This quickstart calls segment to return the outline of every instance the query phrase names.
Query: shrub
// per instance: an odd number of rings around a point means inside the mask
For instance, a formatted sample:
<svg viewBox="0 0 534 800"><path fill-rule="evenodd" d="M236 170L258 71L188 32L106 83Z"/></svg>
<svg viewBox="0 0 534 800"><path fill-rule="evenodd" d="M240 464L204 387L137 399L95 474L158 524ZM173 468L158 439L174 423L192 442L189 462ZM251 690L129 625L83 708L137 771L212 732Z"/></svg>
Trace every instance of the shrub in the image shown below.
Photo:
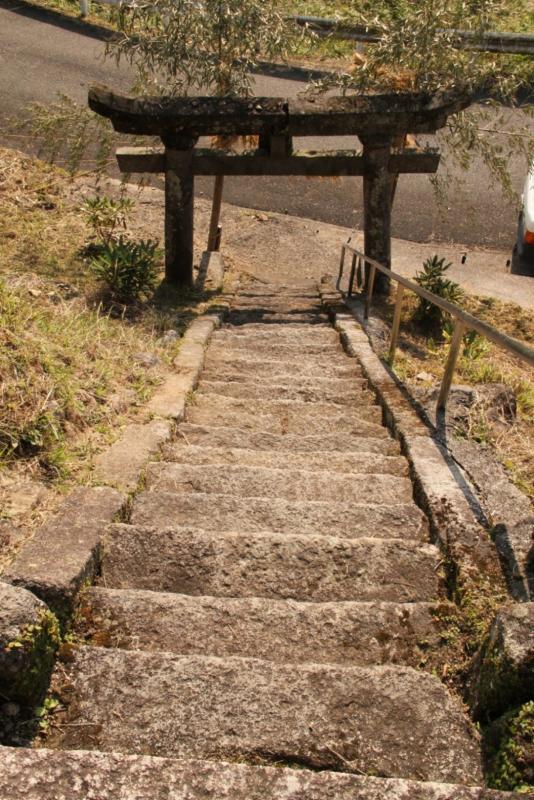
<svg viewBox="0 0 534 800"><path fill-rule="evenodd" d="M155 287L158 277L156 262L160 256L157 240L149 240L131 241L122 236L103 244L101 250L91 261L91 267L95 275L106 284L113 299L125 303L138 300L150 294Z"/></svg>
<svg viewBox="0 0 534 800"><path fill-rule="evenodd" d="M115 237L117 228L125 229L128 220L134 208L134 202L129 198L121 197L117 200L104 196L97 196L85 200L81 206L81 210L85 217L87 222L93 230L94 234L101 244L109 244Z"/></svg>
<svg viewBox="0 0 534 800"><path fill-rule="evenodd" d="M424 263L422 272L417 273L415 280L421 287L443 299L458 304L465 294L458 284L445 277L445 273L450 267L452 263L446 263L444 258L439 259L436 254L432 258L428 258ZM421 296L415 314L415 318L429 327L442 328L444 323L444 312L437 306Z"/></svg>

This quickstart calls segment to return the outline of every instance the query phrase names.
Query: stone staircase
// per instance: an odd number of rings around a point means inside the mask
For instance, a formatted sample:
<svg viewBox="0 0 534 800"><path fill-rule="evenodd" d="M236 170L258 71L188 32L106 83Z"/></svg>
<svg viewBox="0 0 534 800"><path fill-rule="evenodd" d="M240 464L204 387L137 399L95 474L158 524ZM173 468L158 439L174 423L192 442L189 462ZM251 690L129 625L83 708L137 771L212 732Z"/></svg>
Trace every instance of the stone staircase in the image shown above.
<svg viewBox="0 0 534 800"><path fill-rule="evenodd" d="M407 464L384 426L357 362L344 352L313 290L260 286L240 293L225 324L212 338L199 385L173 443L165 447L162 460L148 466L145 490L136 496L128 524L113 524L105 540L100 584L86 591L78 623L89 644L71 649L56 670L52 684L64 707L44 750L27 751L25 757L40 777L41 794L31 794L23 776L12 798L57 798L69 775L85 785L88 798L132 800L136 798L323 800L490 798L500 794L484 790L479 738L459 702L436 677L418 669L423 651L439 644L434 607L444 602L439 551L430 541L425 517L413 501Z"/></svg>

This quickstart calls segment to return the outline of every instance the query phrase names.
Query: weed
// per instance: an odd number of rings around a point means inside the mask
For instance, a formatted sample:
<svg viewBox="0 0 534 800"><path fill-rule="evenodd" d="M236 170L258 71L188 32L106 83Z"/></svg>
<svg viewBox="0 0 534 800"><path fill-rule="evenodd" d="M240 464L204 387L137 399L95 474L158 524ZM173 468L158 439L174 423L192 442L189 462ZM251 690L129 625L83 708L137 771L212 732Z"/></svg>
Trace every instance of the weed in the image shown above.
<svg viewBox="0 0 534 800"><path fill-rule="evenodd" d="M490 758L491 768L488 783L491 788L527 794L534 794L534 702L529 702L506 715L490 733L495 736L496 741L490 744Z"/></svg>
<svg viewBox="0 0 534 800"><path fill-rule="evenodd" d="M134 209L134 202L129 198L122 196L116 199L105 196L97 196L85 200L81 207L81 211L85 217L87 223L92 229L95 236L101 245L109 245L115 237L118 228L125 229Z"/></svg>
<svg viewBox="0 0 534 800"><path fill-rule="evenodd" d="M444 258L439 259L436 254L432 258L428 258L424 263L422 272L416 273L415 280L421 287L443 299L456 304L462 300L464 293L459 285L444 276L447 270L451 267L451 263L446 263ZM443 327L444 321L444 312L430 301L420 296L418 305L414 317L428 328Z"/></svg>
<svg viewBox="0 0 534 800"><path fill-rule="evenodd" d="M99 253L91 261L91 269L97 277L105 283L111 295L111 300L123 303L129 303L148 297L155 288L158 278L156 263L159 256L158 242L153 240L141 240L137 242L130 241L121 235L116 240L111 238L103 243Z"/></svg>

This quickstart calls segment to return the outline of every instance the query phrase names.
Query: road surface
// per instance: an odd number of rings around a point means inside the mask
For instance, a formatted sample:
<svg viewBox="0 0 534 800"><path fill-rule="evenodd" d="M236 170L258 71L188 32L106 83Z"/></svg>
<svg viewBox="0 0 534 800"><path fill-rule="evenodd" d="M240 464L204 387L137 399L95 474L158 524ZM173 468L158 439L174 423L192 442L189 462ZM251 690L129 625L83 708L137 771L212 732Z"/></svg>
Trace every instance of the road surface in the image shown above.
<svg viewBox="0 0 534 800"><path fill-rule="evenodd" d="M104 44L98 39L86 34L70 22L19 5L16 0L0 0L0 93L2 116L0 142L7 145L16 145L31 152L32 142L27 139L15 140L6 134L8 120L21 118L32 101L53 101L60 91L82 103L86 101L88 86L94 82L106 83L116 88L127 90L131 84L131 76L125 68L118 69L113 61L104 59ZM400 178L393 214L393 236L421 242L453 242L511 250L516 235L517 213L513 205L504 201L498 189L489 189L487 173L479 165L467 174L463 193L454 192L444 212L437 207L427 176L405 175ZM284 213L349 227L362 228L362 180L357 178L321 179L267 178L231 178L226 179L225 200L238 205ZM279 96L295 95L304 88L301 82L259 76L257 80L257 93ZM526 169L516 160L512 165L514 184L520 190ZM197 193L210 196L211 179L197 179ZM316 148L333 146L332 140L325 142L307 139L305 144ZM357 141L342 140L345 146L357 146Z"/></svg>

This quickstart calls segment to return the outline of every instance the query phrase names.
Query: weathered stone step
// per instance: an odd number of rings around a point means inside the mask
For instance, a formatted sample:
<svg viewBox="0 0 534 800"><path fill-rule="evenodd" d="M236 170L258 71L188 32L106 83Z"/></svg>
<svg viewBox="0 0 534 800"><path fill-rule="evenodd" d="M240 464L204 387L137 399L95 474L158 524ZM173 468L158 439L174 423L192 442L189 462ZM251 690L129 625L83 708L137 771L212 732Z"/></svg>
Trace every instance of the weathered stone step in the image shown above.
<svg viewBox="0 0 534 800"><path fill-rule="evenodd" d="M221 342L239 342L243 341L260 342L274 341L282 343L286 342L298 344L302 342L338 344L340 340L339 333L329 325L322 327L311 325L292 325L266 326L259 324L255 325L237 327L229 325L225 325L216 332L216 340Z"/></svg>
<svg viewBox="0 0 534 800"><path fill-rule="evenodd" d="M347 358L340 343L304 342L284 342L269 340L261 340L257 341L242 338L229 341L214 338L210 343L210 352L213 357L221 355L239 357L243 355L263 359L289 359L297 357L305 357L306 361L324 363Z"/></svg>
<svg viewBox="0 0 534 800"><path fill-rule="evenodd" d="M222 597L259 597L317 602L382 600L396 602L432 601L438 597L438 550L432 545L398 539L344 539L340 537L276 533L239 533L204 530L192 527L155 528L136 525L114 524L105 535L102 568L104 585L114 588L130 588Z"/></svg>
<svg viewBox="0 0 534 800"><path fill-rule="evenodd" d="M326 453L336 452L371 453L379 453L383 455L399 455L399 443L390 437L361 436L344 433L328 433L303 435L270 433L225 425L199 425L188 423L181 423L177 433L187 444L207 446L239 447L249 449L272 450L279 452L287 452L302 453L322 451Z"/></svg>
<svg viewBox="0 0 534 800"><path fill-rule="evenodd" d="M257 286L245 286L239 289L238 297L258 297L269 296L275 298L300 297L312 298L319 299L319 293L315 286L304 285L300 286L296 285L291 286L287 285L284 286L276 284L262 284Z"/></svg>
<svg viewBox="0 0 534 800"><path fill-rule="evenodd" d="M256 598L219 598L137 590L119 590L91 586L84 595L83 610L84 627L81 632L95 643L117 648L172 652L183 655L201 655L254 657L281 663L335 663L349 666L391 663L418 666L428 646L438 646L440 633L436 620L437 607L427 603L304 603Z"/></svg>
<svg viewBox="0 0 534 800"><path fill-rule="evenodd" d="M220 357L229 358L253 358L257 360L291 360L297 358L303 359L309 364L319 366L333 364L343 366L348 359L343 350L340 343L336 344L307 343L297 344L289 344L270 341L250 342L246 340L229 343L217 340L210 343L209 350L210 358L215 359Z"/></svg>
<svg viewBox="0 0 534 800"><path fill-rule="evenodd" d="M239 498L234 496L199 493L155 492L143 492L135 498L131 518L134 524L161 527L176 525L195 525L203 529L212 531L229 530L254 533L268 531L306 535L334 535L341 538L354 539L363 537L408 539L426 541L428 537L427 521L420 509L413 503L395 506L282 500L277 498Z"/></svg>
<svg viewBox="0 0 534 800"><path fill-rule="evenodd" d="M301 419L307 420L312 419L324 422L332 418L340 416L347 420L359 422L361 420L369 421L381 427L382 411L378 405L370 403L371 394L363 395L363 399L349 406L327 402L308 403L295 400L279 400L263 399L252 401L245 399L205 394L200 391L195 393L191 408L204 411L212 411L215 407L218 413L225 410L232 414L241 412L266 417L280 417L282 422L288 419L296 420Z"/></svg>
<svg viewBox="0 0 534 800"><path fill-rule="evenodd" d="M447 783L410 781L403 779L381 778L338 772L276 767L249 766L242 764L166 758L93 751L59 751L0 747L0 796L14 800L126 800L207 800L276 800L403 800L512 800L519 795Z"/></svg>
<svg viewBox="0 0 534 800"><path fill-rule="evenodd" d="M242 325L256 324L261 323L264 327L268 325L274 325L297 324L325 326L329 321L326 313L314 311L274 312L264 309L247 308L239 310L231 310L226 318L228 324L238 327Z"/></svg>
<svg viewBox="0 0 534 800"><path fill-rule="evenodd" d="M318 297L289 296L285 297L255 296L249 297L239 297L233 301L231 307L233 311L239 310L260 309L281 313L285 313L314 312L320 313L324 310L321 301Z"/></svg>
<svg viewBox="0 0 534 800"><path fill-rule="evenodd" d="M286 761L326 768L349 762L355 771L422 780L461 781L478 785L482 780L479 740L460 708L437 678L406 666L347 667L321 665L280 665L253 659L180 656L88 647L74 648L70 663L61 666L57 683L68 688L58 696L65 705L51 739L60 749L88 749L198 759Z"/></svg>
<svg viewBox="0 0 534 800"><path fill-rule="evenodd" d="M202 375L203 380L251 384L260 386L283 385L296 389L307 388L337 387L341 390L346 388L367 387L368 383L362 372L361 368L355 363L350 375L339 377L335 375L303 374L293 375L285 364L286 372L277 372L273 370L265 370L257 373L249 369L242 371L234 371L232 367L221 364L216 367L208 367L203 370Z"/></svg>
<svg viewBox="0 0 534 800"><path fill-rule="evenodd" d="M177 442L164 448L164 461L175 462L191 466L202 465L235 465L287 470L303 470L317 472L327 471L334 474L355 473L373 475L387 474L405 477L408 475L408 463L405 458L369 453L312 452L308 453L279 452L267 450L221 447L210 447L186 444L184 438L178 437Z"/></svg>
<svg viewBox="0 0 534 800"><path fill-rule="evenodd" d="M188 422L197 425L222 426L248 429L281 435L296 434L305 436L330 433L334 431L355 437L361 436L387 439L389 435L386 429L378 423L348 412L340 405L341 411L323 416L288 409L285 413L265 414L255 413L255 402L248 402L249 412L231 406L232 398L219 397L216 403L212 401L206 404L201 401L186 408L186 418Z"/></svg>
<svg viewBox="0 0 534 800"><path fill-rule="evenodd" d="M330 502L362 502L392 505L411 502L413 491L411 481L407 478L389 474L349 473L338 475L330 471L314 471L233 465L218 465L154 462L148 465L146 472L146 486L159 491L176 491L180 493L197 492L234 495L242 498L255 497L308 500L322 500Z"/></svg>
<svg viewBox="0 0 534 800"><path fill-rule="evenodd" d="M279 382L231 381L223 379L219 380L201 380L198 386L198 392L205 395L211 394L239 399L263 399L267 396L274 400L290 400L311 403L329 402L341 405L355 405L359 402L369 404L374 403L374 395L365 390L366 383L363 379L358 382L354 381L338 381L347 385L340 388L326 383L321 386L317 386L310 382L304 386L294 385L289 375Z"/></svg>
<svg viewBox="0 0 534 800"><path fill-rule="evenodd" d="M300 360L295 358L291 359L259 359L245 353L238 357L229 353L213 354L208 347L205 360L205 369L214 371L227 370L244 374L249 373L260 376L292 373L296 376L316 377L354 378L362 375L361 367L356 359L347 359L336 360L328 359L321 361Z"/></svg>

